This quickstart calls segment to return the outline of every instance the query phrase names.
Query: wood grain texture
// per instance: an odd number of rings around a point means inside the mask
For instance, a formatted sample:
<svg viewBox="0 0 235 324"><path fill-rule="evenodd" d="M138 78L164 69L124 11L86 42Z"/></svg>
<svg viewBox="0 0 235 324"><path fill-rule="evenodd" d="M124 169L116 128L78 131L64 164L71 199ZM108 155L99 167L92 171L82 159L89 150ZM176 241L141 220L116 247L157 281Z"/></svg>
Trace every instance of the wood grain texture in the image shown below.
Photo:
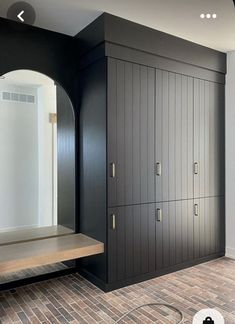
<svg viewBox="0 0 235 324"><path fill-rule="evenodd" d="M25 269L49 264L84 257L102 253L104 252L104 244L85 235L81 234L74 234L66 236L53 238L34 241L0 247L0 273L12 272Z"/></svg>
<svg viewBox="0 0 235 324"><path fill-rule="evenodd" d="M0 245L13 244L30 240L36 240L44 238L48 238L56 236L68 235L73 233L73 230L70 229L60 225L56 225L58 226L50 226L34 228L26 229L21 229L12 231L8 231L0 232Z"/></svg>

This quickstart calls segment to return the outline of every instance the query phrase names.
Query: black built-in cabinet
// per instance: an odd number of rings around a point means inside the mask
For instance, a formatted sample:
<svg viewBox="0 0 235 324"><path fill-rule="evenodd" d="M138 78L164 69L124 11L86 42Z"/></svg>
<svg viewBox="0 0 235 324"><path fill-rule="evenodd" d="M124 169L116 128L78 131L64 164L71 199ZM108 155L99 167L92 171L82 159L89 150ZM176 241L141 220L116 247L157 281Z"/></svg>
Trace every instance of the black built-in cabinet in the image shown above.
<svg viewBox="0 0 235 324"><path fill-rule="evenodd" d="M225 243L224 168L224 102L226 63L225 54L147 28L110 15L104 14L77 36L84 42L84 54L81 63L80 98L81 142L81 199L80 230L105 243L105 254L80 261L80 272L105 290L110 290L224 255Z"/></svg>

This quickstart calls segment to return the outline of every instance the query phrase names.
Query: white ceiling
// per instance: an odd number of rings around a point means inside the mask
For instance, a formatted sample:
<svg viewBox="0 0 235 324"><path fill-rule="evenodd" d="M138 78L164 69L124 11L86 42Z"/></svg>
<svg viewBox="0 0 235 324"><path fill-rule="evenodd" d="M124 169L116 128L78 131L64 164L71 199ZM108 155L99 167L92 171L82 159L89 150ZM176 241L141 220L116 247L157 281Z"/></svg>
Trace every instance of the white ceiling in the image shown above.
<svg viewBox="0 0 235 324"><path fill-rule="evenodd" d="M4 75L4 79L0 79L0 86L3 84L11 85L14 84L14 85L29 86L33 88L37 88L43 86L54 86L54 81L45 75L38 72L27 70L17 70L8 73Z"/></svg>
<svg viewBox="0 0 235 324"><path fill-rule="evenodd" d="M37 17L35 25L40 27L70 35L75 35L103 12L107 12L130 20L192 41L212 48L226 52L231 50L235 50L235 8L232 0L25 0L33 5L36 11ZM12 0L1 0L0 9L0 15L4 17L9 6L16 1ZM201 20L200 13L217 13L218 19L207 19Z"/></svg>

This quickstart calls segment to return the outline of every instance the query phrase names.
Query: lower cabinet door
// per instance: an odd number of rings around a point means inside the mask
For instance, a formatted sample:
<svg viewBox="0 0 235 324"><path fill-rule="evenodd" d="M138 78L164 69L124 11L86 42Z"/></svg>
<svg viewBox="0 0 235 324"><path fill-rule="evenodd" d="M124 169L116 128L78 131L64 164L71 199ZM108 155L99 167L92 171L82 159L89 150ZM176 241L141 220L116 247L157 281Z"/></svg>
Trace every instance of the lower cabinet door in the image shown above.
<svg viewBox="0 0 235 324"><path fill-rule="evenodd" d="M155 221L156 229L156 270L160 270L166 268L188 261L193 260L193 242L193 200L183 200L181 201L175 201L156 204L156 223Z"/></svg>
<svg viewBox="0 0 235 324"><path fill-rule="evenodd" d="M116 282L137 276L143 274L150 273L155 271L155 225L156 221L155 216L155 204L147 204L112 208L108 209L108 282L111 283Z"/></svg>
<svg viewBox="0 0 235 324"><path fill-rule="evenodd" d="M223 253L225 249L225 201L224 197L211 197L207 198L194 199L194 256L196 259L199 258L204 257L218 253Z"/></svg>

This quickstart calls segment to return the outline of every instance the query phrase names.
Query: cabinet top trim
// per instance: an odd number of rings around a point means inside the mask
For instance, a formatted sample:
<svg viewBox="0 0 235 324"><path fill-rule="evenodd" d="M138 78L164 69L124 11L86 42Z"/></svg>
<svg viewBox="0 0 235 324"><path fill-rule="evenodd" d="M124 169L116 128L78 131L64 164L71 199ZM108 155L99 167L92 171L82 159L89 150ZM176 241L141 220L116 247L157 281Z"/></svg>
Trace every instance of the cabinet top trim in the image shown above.
<svg viewBox="0 0 235 324"><path fill-rule="evenodd" d="M163 32L158 31L142 25L105 13L104 13L79 33L75 36L83 43L83 47L81 53L84 54L90 50L103 42L109 42L142 51L166 58L171 59L221 73L226 73L226 54L206 47Z"/></svg>

